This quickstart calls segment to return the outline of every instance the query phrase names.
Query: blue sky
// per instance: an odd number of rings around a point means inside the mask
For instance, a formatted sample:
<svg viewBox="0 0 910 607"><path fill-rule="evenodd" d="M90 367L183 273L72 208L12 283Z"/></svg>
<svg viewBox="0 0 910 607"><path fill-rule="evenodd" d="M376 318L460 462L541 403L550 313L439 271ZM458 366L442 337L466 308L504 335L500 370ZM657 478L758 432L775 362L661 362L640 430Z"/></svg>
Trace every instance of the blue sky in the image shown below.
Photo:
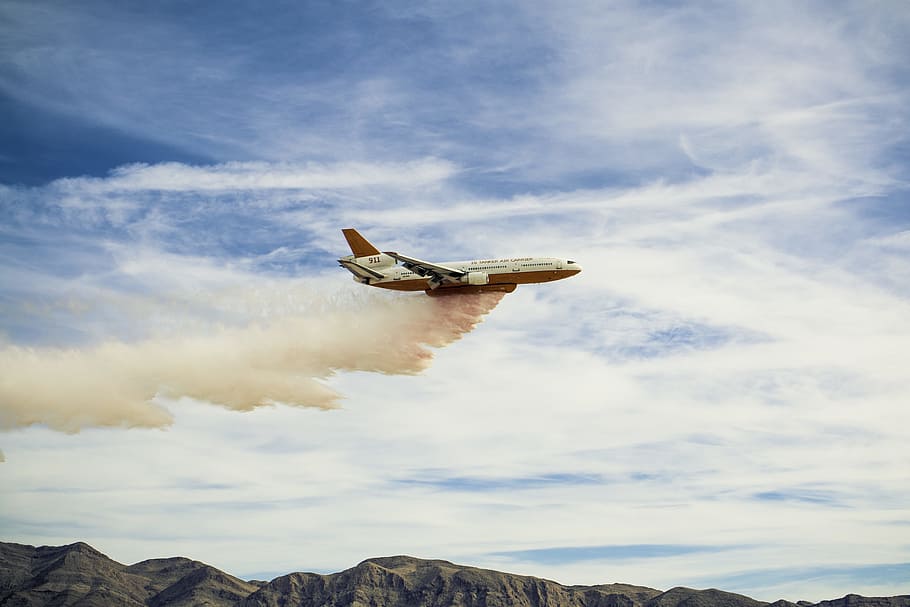
<svg viewBox="0 0 910 607"><path fill-rule="evenodd" d="M908 196L910 10L903 2L709 3L642 2L398 3L71 3L13 1L0 5L0 380L0 523L5 539L39 545L86 540L122 563L181 553L243 576L343 569L371 556L404 553L541 576L567 583L717 586L767 600L906 593L910 545L910 418L905 360L910 359L910 203ZM471 330L434 326L428 297L376 293L353 283L333 260L347 251L339 229L355 225L382 248L438 260L534 254L578 258L586 271L568 282L518 288ZM340 336L356 329L368 346Z"/></svg>

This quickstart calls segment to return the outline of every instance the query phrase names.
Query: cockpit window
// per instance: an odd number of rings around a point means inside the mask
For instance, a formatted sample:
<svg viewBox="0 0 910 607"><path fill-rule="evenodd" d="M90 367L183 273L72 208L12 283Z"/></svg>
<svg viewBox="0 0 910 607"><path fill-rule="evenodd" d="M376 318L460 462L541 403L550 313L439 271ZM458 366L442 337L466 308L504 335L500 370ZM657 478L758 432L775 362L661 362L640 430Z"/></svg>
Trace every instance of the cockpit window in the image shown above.
<svg viewBox="0 0 910 607"><path fill-rule="evenodd" d="M567 260L567 264L575 264L576 262L572 260Z"/></svg>

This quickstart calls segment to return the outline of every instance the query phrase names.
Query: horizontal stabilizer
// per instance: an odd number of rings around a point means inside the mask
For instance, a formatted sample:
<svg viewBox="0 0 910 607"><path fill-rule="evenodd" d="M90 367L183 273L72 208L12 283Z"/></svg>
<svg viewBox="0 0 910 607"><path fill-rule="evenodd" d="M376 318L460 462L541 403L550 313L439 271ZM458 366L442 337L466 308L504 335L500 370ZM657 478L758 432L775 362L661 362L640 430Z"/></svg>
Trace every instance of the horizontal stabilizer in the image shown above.
<svg viewBox="0 0 910 607"><path fill-rule="evenodd" d="M338 259L339 264L347 269L357 276L363 278L370 278L381 279L386 278L384 274L380 273L349 259Z"/></svg>

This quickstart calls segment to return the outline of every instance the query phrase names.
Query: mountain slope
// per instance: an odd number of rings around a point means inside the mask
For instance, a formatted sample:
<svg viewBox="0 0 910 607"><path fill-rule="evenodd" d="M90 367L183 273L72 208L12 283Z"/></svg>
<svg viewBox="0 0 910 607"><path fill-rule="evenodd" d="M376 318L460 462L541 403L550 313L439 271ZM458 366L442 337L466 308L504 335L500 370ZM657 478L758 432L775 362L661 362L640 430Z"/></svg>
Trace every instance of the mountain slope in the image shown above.
<svg viewBox="0 0 910 607"><path fill-rule="evenodd" d="M182 558L153 559L127 566L116 562L82 542L62 547L36 547L0 542L0 607L93 606L158 607L187 606L236 607L673 607L797 607L785 600L769 604L740 595L714 590L675 588L664 592L651 588L621 584L589 586L565 586L549 580L463 566L440 560L425 560L402 556L369 559L352 568L336 574L292 573L267 582L246 582L198 561ZM800 607L910 607L910 596L864 598L854 594L815 605L800 602Z"/></svg>
<svg viewBox="0 0 910 607"><path fill-rule="evenodd" d="M369 559L351 569L331 575L296 573L280 577L259 589L240 604L245 607L269 607L283 605L315 605L336 607L362 605L395 605L403 607L427 607L460 606L470 607L497 606L529 607L543 605L562 607L645 607L646 600L659 596L661 591L648 588L623 585L607 585L592 587L567 587L552 581L457 565L442 560L423 560L402 556Z"/></svg>
<svg viewBox="0 0 910 607"><path fill-rule="evenodd" d="M92 607L96 606L151 607L194 605L234 605L257 589L257 584L245 582L202 563L183 558L158 559L147 561L128 567L116 562L83 542L61 547L35 547L0 542L0 605L39 607L46 605Z"/></svg>

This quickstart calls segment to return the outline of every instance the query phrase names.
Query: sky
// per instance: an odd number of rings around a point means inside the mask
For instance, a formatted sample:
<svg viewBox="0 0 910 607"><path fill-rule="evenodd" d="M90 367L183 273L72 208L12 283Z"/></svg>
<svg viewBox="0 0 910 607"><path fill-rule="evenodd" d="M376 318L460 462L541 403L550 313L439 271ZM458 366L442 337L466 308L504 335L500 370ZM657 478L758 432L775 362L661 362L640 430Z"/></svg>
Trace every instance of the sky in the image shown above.
<svg viewBox="0 0 910 607"><path fill-rule="evenodd" d="M770 601L910 593L910 63L910 5L903 1L709 2L139 2L7 0L0 5L0 472L1 538L37 546L85 541L122 563L181 554L244 578L268 579L292 571L338 572L372 556L408 554L580 584L619 582L656 587L716 587ZM573 258L585 269L570 281L523 286L498 301L457 304L359 286L334 260L349 252L339 229L354 226L381 248L437 261L533 255Z"/></svg>

